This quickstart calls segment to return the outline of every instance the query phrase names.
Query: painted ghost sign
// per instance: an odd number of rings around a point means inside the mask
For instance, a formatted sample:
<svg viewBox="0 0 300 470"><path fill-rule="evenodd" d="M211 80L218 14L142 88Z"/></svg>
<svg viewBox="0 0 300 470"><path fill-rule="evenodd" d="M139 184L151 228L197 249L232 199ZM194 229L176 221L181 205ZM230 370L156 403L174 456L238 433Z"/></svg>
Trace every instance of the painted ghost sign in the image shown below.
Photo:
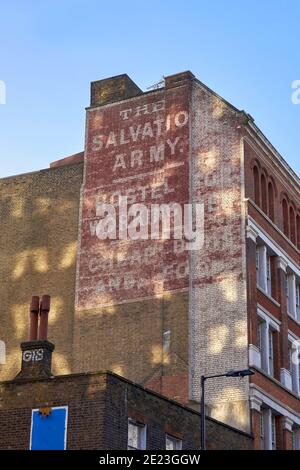
<svg viewBox="0 0 300 470"><path fill-rule="evenodd" d="M99 227L103 225L101 209L104 203L112 205L115 209L116 213L120 212L120 197L125 197L127 205L142 204L150 209L153 204L169 204L178 203L183 205L189 202L189 124L188 89L183 87L179 90L161 90L118 103L89 109L87 117L87 137L85 157L85 177L82 194L81 231L81 239L77 283L77 307L82 308L92 308L98 305L106 305L159 295L165 291L184 288L188 286L188 253L183 247L182 240L167 239L146 237L134 240L126 236L103 240L99 233ZM120 236L122 225L119 219L115 228ZM127 222L131 222L129 213Z"/></svg>

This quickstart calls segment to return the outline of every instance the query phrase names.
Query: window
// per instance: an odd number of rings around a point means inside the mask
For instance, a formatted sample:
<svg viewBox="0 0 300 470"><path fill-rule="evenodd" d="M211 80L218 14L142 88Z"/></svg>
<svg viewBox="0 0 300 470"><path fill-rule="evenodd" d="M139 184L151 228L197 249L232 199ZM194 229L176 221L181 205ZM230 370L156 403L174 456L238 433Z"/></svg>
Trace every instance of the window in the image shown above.
<svg viewBox="0 0 300 470"><path fill-rule="evenodd" d="M298 395L300 394L300 373L299 348L300 342L295 340L289 335L289 347L288 351L289 355L289 370L291 375L292 383L292 391Z"/></svg>
<svg viewBox="0 0 300 470"><path fill-rule="evenodd" d="M254 196L255 202L259 207L260 205L260 190L259 171L257 167L258 166L254 166L253 170L254 188Z"/></svg>
<svg viewBox="0 0 300 470"><path fill-rule="evenodd" d="M269 182L268 187L268 200L269 212L269 216L272 221L274 221L274 190L272 182Z"/></svg>
<svg viewBox="0 0 300 470"><path fill-rule="evenodd" d="M261 186L262 204L262 209L266 214L268 213L267 208L268 210L267 192L267 183L266 178L264 174L262 174L261 179Z"/></svg>
<svg viewBox="0 0 300 470"><path fill-rule="evenodd" d="M256 269L257 285L267 293L271 296L272 292L272 275L271 256L266 246L264 245L257 245L256 252Z"/></svg>
<svg viewBox="0 0 300 470"><path fill-rule="evenodd" d="M274 415L272 413L271 418L271 446L272 450L276 450L276 419Z"/></svg>
<svg viewBox="0 0 300 470"><path fill-rule="evenodd" d="M287 310L290 315L298 321L300 321L300 290L299 281L293 273L289 273L286 277L286 288L287 306Z"/></svg>
<svg viewBox="0 0 300 470"><path fill-rule="evenodd" d="M272 410L265 408L261 410L260 427L261 449L266 450L275 450L277 446L276 443L277 440L276 435L276 418L275 414L273 414Z"/></svg>
<svg viewBox="0 0 300 470"><path fill-rule="evenodd" d="M265 417L263 411L260 416L260 433L261 449L264 450L265 448Z"/></svg>
<svg viewBox="0 0 300 470"><path fill-rule="evenodd" d="M262 336L263 322L260 321L260 319L258 319L257 337L258 344L257 345L261 353L262 351Z"/></svg>
<svg viewBox="0 0 300 470"><path fill-rule="evenodd" d="M291 374L291 375L293 379L293 363L292 359L293 351L292 344L289 340L288 349L288 358L289 370Z"/></svg>
<svg viewBox="0 0 300 470"><path fill-rule="evenodd" d="M274 376L274 332L269 328L268 334L269 340L269 348L268 357L269 367L269 371L268 371L271 376Z"/></svg>
<svg viewBox="0 0 300 470"><path fill-rule="evenodd" d="M266 341L267 323L259 317L258 318L258 347L260 351L261 357L261 367L264 371L268 373L269 368L268 365L268 361L266 351L266 346L269 343L266 343Z"/></svg>
<svg viewBox="0 0 300 470"><path fill-rule="evenodd" d="M272 177L264 169L260 170L260 166L257 161L253 167L253 186L254 200L256 205L261 208L268 217L274 222L275 214L275 210L276 188L275 183Z"/></svg>
<svg viewBox="0 0 300 470"><path fill-rule="evenodd" d="M286 289L287 303L287 307L288 313L294 317L296 316L296 285L295 276L292 274L288 274L286 277Z"/></svg>
<svg viewBox="0 0 300 470"><path fill-rule="evenodd" d="M271 258L268 254L267 257L267 291L270 296L272 292L272 279L271 262Z"/></svg>
<svg viewBox="0 0 300 470"><path fill-rule="evenodd" d="M258 245L256 248L256 273L257 283L259 286L260 280L260 248Z"/></svg>
<svg viewBox="0 0 300 470"><path fill-rule="evenodd" d="M285 195L282 200L282 216L283 222L282 224L284 233L299 250L300 247L300 216L297 212L296 208L293 202L289 200L289 198Z"/></svg>
<svg viewBox="0 0 300 470"><path fill-rule="evenodd" d="M298 357L299 363L297 367L298 377L298 393L300 396L300 354L299 352Z"/></svg>
<svg viewBox="0 0 300 470"><path fill-rule="evenodd" d="M300 323L300 286L298 283L296 286L296 318Z"/></svg>
<svg viewBox="0 0 300 470"><path fill-rule="evenodd" d="M128 450L145 450L146 448L146 427L144 424L136 422L130 419L128 421Z"/></svg>
<svg viewBox="0 0 300 470"><path fill-rule="evenodd" d="M287 236L289 236L289 220L288 205L286 199L283 199L282 203L283 215L283 224L284 234Z"/></svg>
<svg viewBox="0 0 300 470"><path fill-rule="evenodd" d="M169 435L166 435L166 450L181 450L182 448L182 442L181 440Z"/></svg>
<svg viewBox="0 0 300 470"><path fill-rule="evenodd" d="M298 395L300 395L300 353L298 353L298 360L299 364L296 367L296 368L298 375Z"/></svg>
<svg viewBox="0 0 300 470"><path fill-rule="evenodd" d="M290 238L292 242L292 243L296 245L296 225L295 212L292 206L290 208Z"/></svg>
<svg viewBox="0 0 300 470"><path fill-rule="evenodd" d="M287 302L287 307L289 313L290 299L290 285L288 275L286 275L285 278L285 291Z"/></svg>
<svg viewBox="0 0 300 470"><path fill-rule="evenodd" d="M257 283L259 287L266 291L267 290L266 275L266 247L264 246L257 246L256 251L256 267Z"/></svg>
<svg viewBox="0 0 300 470"><path fill-rule="evenodd" d="M300 450L300 428L298 427L294 427L293 430L293 446L293 450Z"/></svg>
<svg viewBox="0 0 300 470"><path fill-rule="evenodd" d="M279 329L278 325L272 320L264 314L264 317L261 317L262 313L259 313L258 318L257 345L260 352L261 360L261 367L263 371L272 376L274 376L274 341L276 333Z"/></svg>

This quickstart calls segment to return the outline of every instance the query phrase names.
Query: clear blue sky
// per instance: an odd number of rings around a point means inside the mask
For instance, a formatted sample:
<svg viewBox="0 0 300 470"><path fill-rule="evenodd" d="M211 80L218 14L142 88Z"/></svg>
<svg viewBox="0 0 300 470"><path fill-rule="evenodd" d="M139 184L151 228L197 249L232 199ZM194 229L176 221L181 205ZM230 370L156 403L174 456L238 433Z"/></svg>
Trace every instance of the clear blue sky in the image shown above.
<svg viewBox="0 0 300 470"><path fill-rule="evenodd" d="M237 107L245 110L253 116L257 124L298 174L300 173L299 145L300 125L300 106L291 103L291 82L300 78L300 0L153 0L149 1L55 0L0 0L0 80L5 81L7 89L6 105L0 105L0 139L1 177L46 168L50 162L83 149L85 108L89 103L89 85L91 81L126 72L143 89L160 80L162 76L189 69L202 81Z"/></svg>

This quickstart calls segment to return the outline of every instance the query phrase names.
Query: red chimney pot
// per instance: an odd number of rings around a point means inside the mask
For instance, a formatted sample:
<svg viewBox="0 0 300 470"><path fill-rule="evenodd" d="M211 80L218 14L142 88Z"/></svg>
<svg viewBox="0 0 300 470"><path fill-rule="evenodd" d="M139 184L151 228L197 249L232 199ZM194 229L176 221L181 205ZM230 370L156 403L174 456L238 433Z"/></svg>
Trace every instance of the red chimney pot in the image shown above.
<svg viewBox="0 0 300 470"><path fill-rule="evenodd" d="M31 301L30 308L30 322L29 337L29 341L32 341L37 340L38 330L38 324L39 304L39 297L37 296L33 296Z"/></svg>
<svg viewBox="0 0 300 470"><path fill-rule="evenodd" d="M48 295L43 295L40 304L40 315L39 336L39 340L47 340L48 324L48 316L50 309L50 296Z"/></svg>

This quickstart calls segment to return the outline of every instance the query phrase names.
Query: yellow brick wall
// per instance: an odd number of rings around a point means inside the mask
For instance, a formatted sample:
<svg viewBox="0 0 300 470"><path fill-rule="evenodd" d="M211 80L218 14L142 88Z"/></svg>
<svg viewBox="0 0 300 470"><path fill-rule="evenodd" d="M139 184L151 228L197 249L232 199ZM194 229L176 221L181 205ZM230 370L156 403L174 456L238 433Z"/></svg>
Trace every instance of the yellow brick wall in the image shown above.
<svg viewBox="0 0 300 470"><path fill-rule="evenodd" d="M161 298L125 303L112 306L83 311L77 310L75 314L73 351L74 355L74 370L80 372L95 370L110 370L131 380L150 386L153 380L165 376L177 376L188 375L188 293L186 292L167 293ZM168 352L163 350L163 332L170 330L170 347Z"/></svg>
<svg viewBox="0 0 300 470"><path fill-rule="evenodd" d="M53 356L53 374L60 374L73 372L109 369L137 382L150 385L162 376L188 376L188 293L184 291L175 293L165 293L164 297L84 311L74 311L75 278L80 188L82 177L82 165L74 165L2 179L0 183L0 208L2 229L0 233L1 260L0 265L0 339L5 342L7 350L6 365L0 365L0 380L11 379L19 372L21 359L20 343L28 339L29 315L29 305L32 295L51 294L51 309L49 319L49 339L55 343L56 350ZM170 330L170 350L163 352L163 332Z"/></svg>
<svg viewBox="0 0 300 470"><path fill-rule="evenodd" d="M72 371L72 361L71 357L73 326L75 277L80 189L82 178L82 164L59 168L45 170L0 180L0 214L1 218L0 243L0 339L6 343L6 364L0 366L0 380L10 379L16 375L20 368L21 357L20 350L20 343L28 338L29 314L29 304L32 295L50 294L52 302L49 320L49 339L55 343L56 349L53 358L53 373L67 373Z"/></svg>

